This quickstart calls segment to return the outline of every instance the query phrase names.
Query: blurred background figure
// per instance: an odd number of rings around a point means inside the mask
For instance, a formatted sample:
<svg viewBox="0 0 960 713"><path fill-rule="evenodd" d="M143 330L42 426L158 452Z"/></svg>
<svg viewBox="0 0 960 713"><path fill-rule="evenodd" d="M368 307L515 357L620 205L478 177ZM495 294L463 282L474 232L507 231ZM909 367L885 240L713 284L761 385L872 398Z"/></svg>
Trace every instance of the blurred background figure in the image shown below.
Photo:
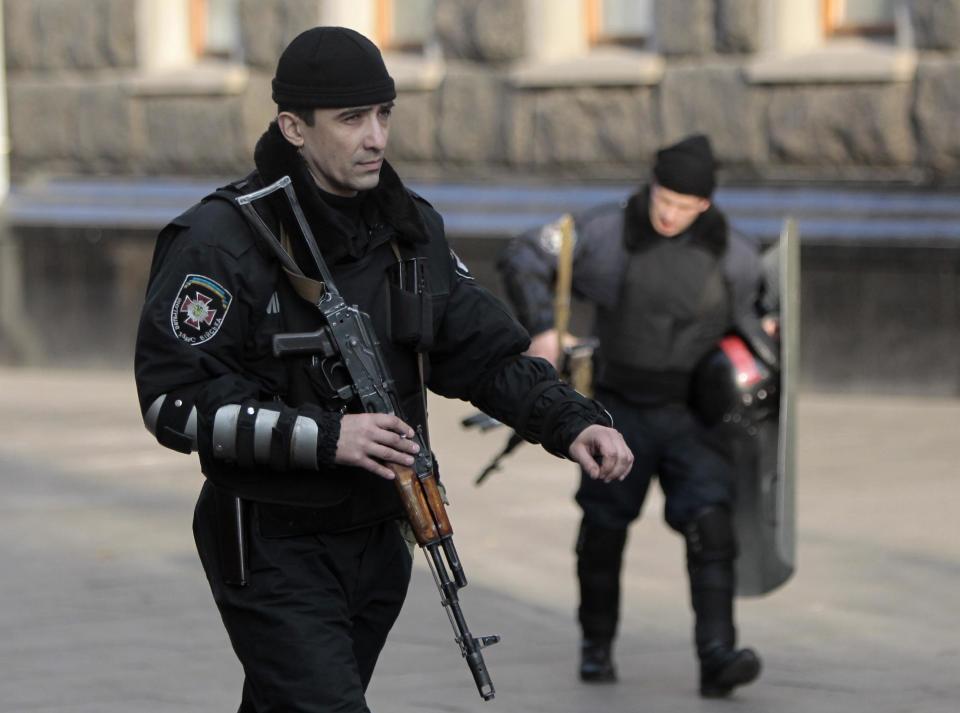
<svg viewBox="0 0 960 713"><path fill-rule="evenodd" d="M733 523L734 479L729 446L715 430L708 429L690 406L695 368L731 330L752 338L764 354L777 358L760 327L761 263L754 246L730 232L724 214L710 202L715 188L715 161L708 137L696 134L657 152L651 180L624 203L602 205L576 215L572 278L573 292L597 305L594 389L635 453L635 466L626 480L602 491L583 473L576 499L583 512L576 548L580 595L579 620L582 632L580 678L588 682L608 682L617 679L611 651L621 607L620 569L629 526L639 515L652 478L657 476L666 498L665 519L685 539L697 654L700 662L700 693L712 697L727 695L736 686L751 682L760 673L760 658L750 649L737 649L733 613L735 540ZM558 336L554 324L552 292L560 248L555 224L527 232L511 243L500 262L507 289L521 321L533 335L530 354L558 363Z"/></svg>

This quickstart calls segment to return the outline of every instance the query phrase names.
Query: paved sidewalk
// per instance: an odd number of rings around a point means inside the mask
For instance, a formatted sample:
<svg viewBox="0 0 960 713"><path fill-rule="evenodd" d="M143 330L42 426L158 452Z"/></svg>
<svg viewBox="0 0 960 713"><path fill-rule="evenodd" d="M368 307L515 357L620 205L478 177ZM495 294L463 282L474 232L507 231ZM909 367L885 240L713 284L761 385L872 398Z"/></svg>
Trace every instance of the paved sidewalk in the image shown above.
<svg viewBox="0 0 960 713"><path fill-rule="evenodd" d="M466 434L457 423L470 406L441 400L432 402L433 439L450 493L458 546L471 582L461 599L474 633L500 633L504 640L485 654L498 694L491 704L479 700L421 557L406 607L381 659L368 699L375 713L528 711L557 713L722 711L953 713L960 704L960 610L955 602L960 586L960 401L805 395L800 404L799 574L772 596L739 602L740 635L764 654L765 675L730 701L702 701L697 697L681 541L662 524L660 495L651 496L644 519L631 530L618 657L622 681L614 687L585 687L577 682L572 545L578 518L571 497L576 479L573 467L525 444L479 489L471 480L503 442L506 433ZM190 530L192 504L201 480L194 459L160 449L140 424L130 373L0 370L0 712L107 713L214 712L236 710L242 673L229 648L194 551Z"/></svg>

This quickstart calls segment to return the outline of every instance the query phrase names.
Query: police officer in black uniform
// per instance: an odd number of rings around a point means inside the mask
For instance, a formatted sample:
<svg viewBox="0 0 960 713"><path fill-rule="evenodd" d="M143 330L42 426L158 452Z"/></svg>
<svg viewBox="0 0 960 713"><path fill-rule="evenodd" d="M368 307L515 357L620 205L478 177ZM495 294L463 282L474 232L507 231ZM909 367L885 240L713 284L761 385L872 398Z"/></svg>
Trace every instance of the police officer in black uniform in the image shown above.
<svg viewBox="0 0 960 713"><path fill-rule="evenodd" d="M657 474L666 499L665 521L685 538L702 696L722 696L759 675L760 660L752 650L736 648L733 612L735 542L731 512L734 497L731 463L723 441L703 426L688 406L692 376L698 363L729 330L760 333L757 305L762 276L758 256L751 246L729 232L724 215L710 202L715 182L714 158L708 138L696 134L657 152L652 182L623 203L599 206L575 217L573 290L597 306L595 369L595 395L608 407L636 458L626 480L601 490L585 473L575 499L584 512L576 546L582 635L580 675L583 681L602 682L617 680L611 651L619 616L621 562L629 525L638 517L652 477ZM557 226L549 225L512 240L499 265L520 320L534 336L530 352L556 363L558 344L553 325L551 289L557 262Z"/></svg>
<svg viewBox="0 0 960 713"><path fill-rule="evenodd" d="M136 346L136 382L145 423L161 444L183 452L198 451L205 480L195 511L194 530L200 556L225 626L246 674L240 711L367 712L364 694L380 651L403 602L411 572L411 551L403 535L404 512L386 463L411 464L414 428L425 427L424 386L442 395L471 401L555 454L572 458L601 481L623 478L633 459L602 407L560 383L548 362L522 356L530 338L500 303L476 283L447 245L440 216L421 198L407 190L384 157L395 90L378 49L362 35L344 28L317 27L300 34L281 54L272 88L279 113L255 147L256 171L206 198L167 225L158 238ZM272 336L282 332L309 332L323 326L319 310L300 295L273 252L266 248L230 199L268 185L287 175L344 300L370 314L407 418L359 412L357 403L341 401L321 372L323 362L307 357L277 359L272 352ZM282 190L255 202L261 217L284 242L308 282L319 278ZM395 279L408 266L426 261L425 290L406 294Z"/></svg>

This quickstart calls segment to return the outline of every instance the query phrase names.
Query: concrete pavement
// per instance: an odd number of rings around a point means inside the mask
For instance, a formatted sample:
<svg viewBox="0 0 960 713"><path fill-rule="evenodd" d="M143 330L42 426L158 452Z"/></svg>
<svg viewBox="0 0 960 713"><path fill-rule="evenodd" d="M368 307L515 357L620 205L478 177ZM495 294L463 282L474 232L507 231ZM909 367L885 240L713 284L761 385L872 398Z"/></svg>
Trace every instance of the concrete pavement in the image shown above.
<svg viewBox="0 0 960 713"><path fill-rule="evenodd" d="M728 701L702 701L697 697L681 541L662 524L660 495L651 496L644 519L631 530L618 654L621 682L614 687L586 687L577 682L572 543L578 519L571 497L577 479L573 467L525 444L480 489L471 482L507 434L466 434L457 423L470 406L441 400L432 401L433 440L450 494L457 541L471 583L461 596L473 633L500 633L504 640L485 654L498 693L494 703L481 703L459 654L421 555L408 603L383 654L368 697L376 713L426 711L549 711L553 713L722 711L951 712L960 709L960 609L955 601L960 587L960 401L805 394L800 403L799 572L786 587L768 597L738 602L741 639L760 650L766 663L763 678ZM52 372L0 370L0 712L235 711L242 673L229 648L194 551L190 530L192 503L201 480L194 459L161 449L142 428L129 372Z"/></svg>

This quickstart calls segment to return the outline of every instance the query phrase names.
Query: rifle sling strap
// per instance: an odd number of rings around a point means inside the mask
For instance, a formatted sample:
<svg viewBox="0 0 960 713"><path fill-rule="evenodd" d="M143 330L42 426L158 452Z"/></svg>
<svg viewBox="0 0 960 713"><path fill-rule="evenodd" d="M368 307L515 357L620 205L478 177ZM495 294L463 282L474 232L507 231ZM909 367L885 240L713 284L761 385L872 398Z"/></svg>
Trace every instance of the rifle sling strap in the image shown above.
<svg viewBox="0 0 960 713"><path fill-rule="evenodd" d="M323 282L307 277L292 259L292 252L290 239L288 234L281 222L281 246L284 253L290 258L289 262L281 259L283 269L297 294L303 299L314 305L318 304L320 298L324 293L325 287Z"/></svg>
<svg viewBox="0 0 960 713"><path fill-rule="evenodd" d="M418 350L416 352L418 370L419 388L421 396L421 400L424 423L428 422L427 388L425 382L425 376L424 355L422 351ZM391 240L390 244L398 264L403 263L403 258L396 240ZM430 445L429 434L429 430L425 428L423 434L424 441L427 448L432 450ZM446 501L445 494L444 501Z"/></svg>

